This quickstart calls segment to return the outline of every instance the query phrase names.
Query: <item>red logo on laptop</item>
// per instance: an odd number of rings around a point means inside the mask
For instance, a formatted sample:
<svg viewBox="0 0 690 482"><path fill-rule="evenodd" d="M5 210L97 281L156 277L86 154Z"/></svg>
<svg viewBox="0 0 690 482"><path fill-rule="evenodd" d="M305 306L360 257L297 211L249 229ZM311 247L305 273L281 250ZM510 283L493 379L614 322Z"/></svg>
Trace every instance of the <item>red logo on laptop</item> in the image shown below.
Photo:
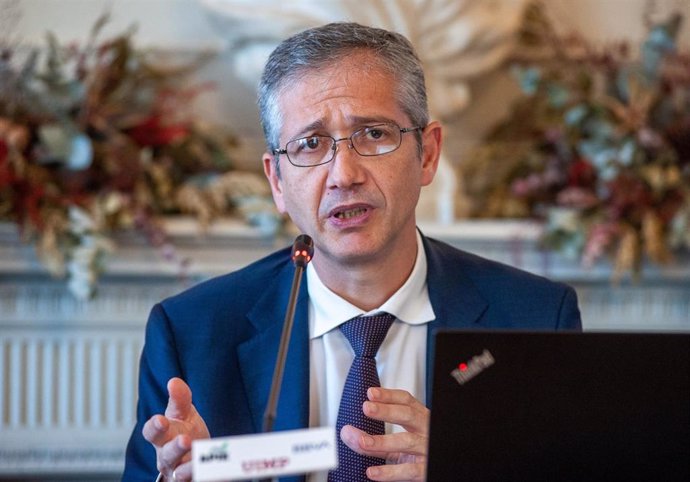
<svg viewBox="0 0 690 482"><path fill-rule="evenodd" d="M475 356L465 363L461 363L450 373L460 385L463 385L483 371L485 369L494 364L495 361L491 353L485 348L482 354Z"/></svg>

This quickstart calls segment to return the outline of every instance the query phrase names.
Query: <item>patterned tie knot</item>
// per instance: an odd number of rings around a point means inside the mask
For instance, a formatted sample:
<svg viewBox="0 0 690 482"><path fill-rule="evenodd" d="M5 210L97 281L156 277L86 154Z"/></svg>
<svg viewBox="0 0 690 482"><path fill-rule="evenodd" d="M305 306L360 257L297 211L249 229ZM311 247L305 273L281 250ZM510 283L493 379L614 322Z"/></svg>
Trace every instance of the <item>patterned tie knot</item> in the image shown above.
<svg viewBox="0 0 690 482"><path fill-rule="evenodd" d="M382 313L371 316L359 316L349 320L340 326L340 330L346 337L350 343L357 357L373 358L376 354L395 318L392 314Z"/></svg>

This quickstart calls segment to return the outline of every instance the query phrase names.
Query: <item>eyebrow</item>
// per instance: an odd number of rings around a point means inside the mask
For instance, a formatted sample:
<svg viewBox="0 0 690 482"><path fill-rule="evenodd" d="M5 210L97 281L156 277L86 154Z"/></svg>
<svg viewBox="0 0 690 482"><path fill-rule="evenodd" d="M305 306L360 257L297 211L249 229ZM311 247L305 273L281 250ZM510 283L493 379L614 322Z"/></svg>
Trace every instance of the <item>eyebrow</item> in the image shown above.
<svg viewBox="0 0 690 482"><path fill-rule="evenodd" d="M360 126L366 125L386 123L399 124L396 120L383 116L351 116L347 119L351 125L361 127L353 127L356 130L362 127ZM300 129L294 136L290 137L290 141L304 137L308 132L321 129L325 129L325 123L323 119L318 119Z"/></svg>

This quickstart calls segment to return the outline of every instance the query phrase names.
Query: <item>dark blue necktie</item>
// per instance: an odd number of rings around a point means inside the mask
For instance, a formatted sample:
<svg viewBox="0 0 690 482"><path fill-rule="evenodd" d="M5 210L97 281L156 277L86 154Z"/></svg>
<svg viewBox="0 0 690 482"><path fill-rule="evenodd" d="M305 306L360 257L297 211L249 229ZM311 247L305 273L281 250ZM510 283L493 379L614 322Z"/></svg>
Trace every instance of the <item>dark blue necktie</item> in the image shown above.
<svg viewBox="0 0 690 482"><path fill-rule="evenodd" d="M380 387L380 382L376 366L375 356L395 318L392 314L383 313L378 315L356 317L341 325L340 329L352 346L355 356L345 382L336 424L336 436L338 444L338 467L328 474L328 482L359 482L367 480L366 469L371 466L383 465L387 462L383 459L360 455L345 445L340 438L340 431L344 425L352 425L371 435L384 435L384 423L367 417L363 414L362 405L368 399L366 394L368 387Z"/></svg>

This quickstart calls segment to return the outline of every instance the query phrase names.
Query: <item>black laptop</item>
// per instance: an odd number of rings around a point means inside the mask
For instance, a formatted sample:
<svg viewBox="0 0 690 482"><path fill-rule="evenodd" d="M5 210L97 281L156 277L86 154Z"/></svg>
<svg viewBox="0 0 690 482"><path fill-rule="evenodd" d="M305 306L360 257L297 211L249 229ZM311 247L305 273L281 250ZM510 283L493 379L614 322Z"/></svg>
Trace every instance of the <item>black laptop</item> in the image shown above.
<svg viewBox="0 0 690 482"><path fill-rule="evenodd" d="M603 480L690 481L690 334L539 332L442 331L437 333L434 356L428 476L429 481L525 480L580 481Z"/></svg>

